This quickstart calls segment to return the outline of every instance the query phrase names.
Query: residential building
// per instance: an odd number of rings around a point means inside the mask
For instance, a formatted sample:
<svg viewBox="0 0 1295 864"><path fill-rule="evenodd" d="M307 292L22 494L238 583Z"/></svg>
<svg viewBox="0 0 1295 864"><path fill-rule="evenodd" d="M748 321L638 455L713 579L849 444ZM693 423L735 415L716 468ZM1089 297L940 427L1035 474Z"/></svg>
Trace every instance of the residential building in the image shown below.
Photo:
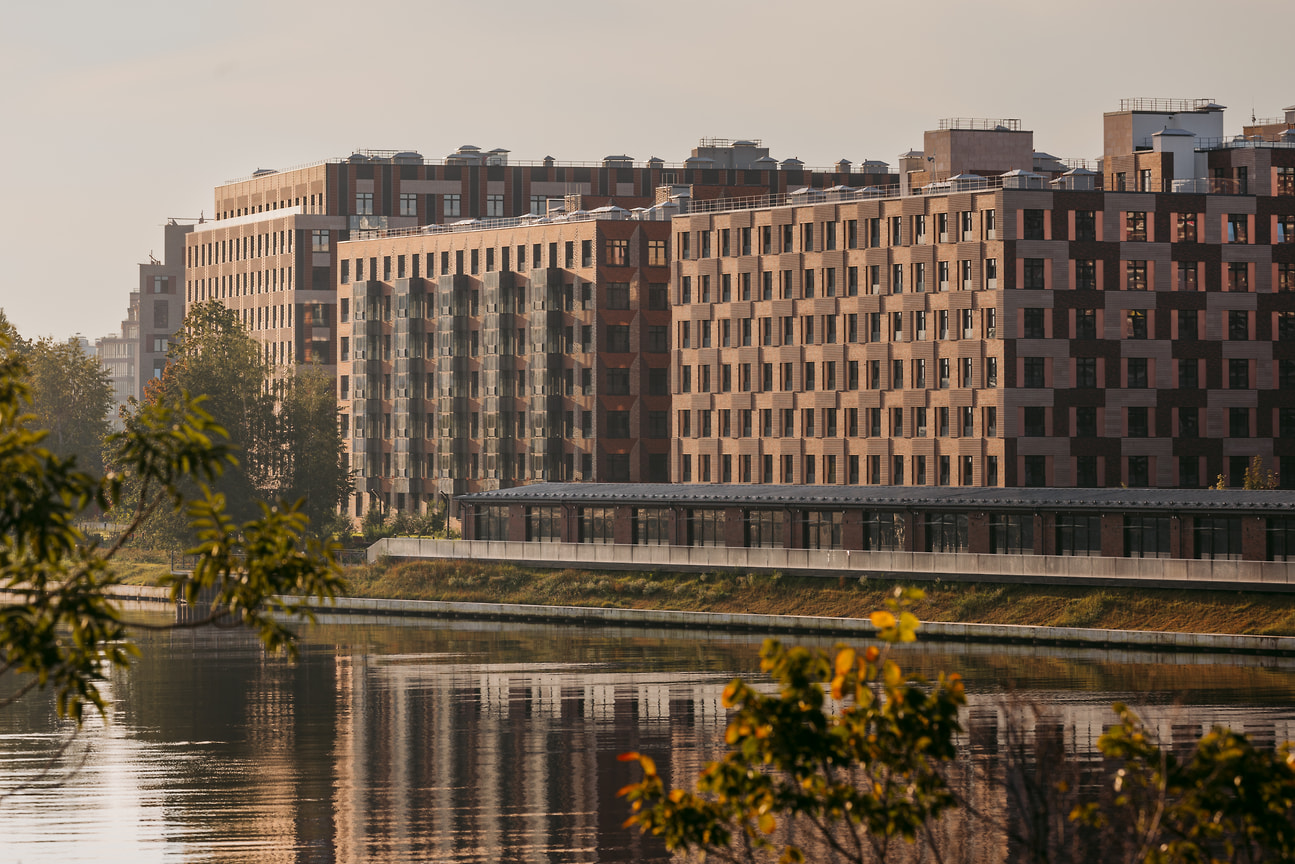
<svg viewBox="0 0 1295 864"><path fill-rule="evenodd" d="M150 254L150 261L139 265L138 297L132 294L132 309L138 298L138 314L136 318L139 336L135 365L140 378L133 395L142 395L148 380L160 377L165 366L172 336L182 324L185 312L184 288L186 275L185 260L186 237L198 226L170 218L164 228L163 258L159 260Z"/></svg>
<svg viewBox="0 0 1295 864"><path fill-rule="evenodd" d="M637 164L625 156L610 156L598 163L563 164L549 157L535 163L510 163L508 151L464 145L441 160L426 159L415 151L358 151L350 156L283 171L260 169L251 176L221 185L215 189L215 219L198 225L186 242L185 296L189 304L215 299L236 310L270 362L282 367L309 362L333 368L337 362L337 244L376 231L400 230L416 226L545 214L551 209L592 209L613 204L625 208L656 205L659 188L674 189L693 198L779 194L801 185L826 186L889 181L885 164L869 162L856 171L847 162L826 170L808 170L798 160L747 162L748 147L711 139L708 152L739 154L722 168L706 157L671 166L658 158Z"/></svg>
<svg viewBox="0 0 1295 864"><path fill-rule="evenodd" d="M138 315L140 298L138 291L132 291L130 297L127 318L121 322L119 333L96 339L95 354L108 373L113 391L113 402L110 419L115 429L121 429L120 410L133 398L139 398L138 353L140 343Z"/></svg>
<svg viewBox="0 0 1295 864"><path fill-rule="evenodd" d="M976 177L973 159L947 161L953 177L923 173L910 153L900 159L909 189L839 190L758 202L716 202L675 218L672 272L674 426L673 480L686 483L869 484L936 486L1204 486L1220 477L1236 486L1255 455L1295 484L1295 405L1286 392L1295 384L1295 191L1287 181L1295 170L1295 147L1265 142L1262 146L1193 134L1192 173L1181 176L1166 155L1150 192L1102 192L1093 172L1075 168L1053 178L1017 169L996 177ZM1034 152L1030 142L1009 141L995 149L981 135L975 143L984 152ZM715 246L719 235L739 238L723 256L687 252ZM1018 129L992 122L985 134L1016 137ZM1208 124L1221 109L1208 102L1196 109ZM718 303L713 286L727 282L739 286Z"/></svg>
<svg viewBox="0 0 1295 864"><path fill-rule="evenodd" d="M541 480L667 481L670 441L668 259L669 221L638 218L622 208L609 206L591 213L504 220L475 225L429 226L340 244L338 297L340 313L339 402L356 478L355 516L374 506L404 510L440 506L436 497Z"/></svg>

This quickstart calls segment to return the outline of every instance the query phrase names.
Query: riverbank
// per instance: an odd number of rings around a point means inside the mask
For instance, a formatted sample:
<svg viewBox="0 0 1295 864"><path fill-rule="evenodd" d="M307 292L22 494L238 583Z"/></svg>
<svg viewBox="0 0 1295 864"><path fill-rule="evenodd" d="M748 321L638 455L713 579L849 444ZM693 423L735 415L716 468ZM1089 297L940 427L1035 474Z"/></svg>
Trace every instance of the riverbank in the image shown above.
<svg viewBox="0 0 1295 864"><path fill-rule="evenodd" d="M728 615L782 615L818 618L864 618L880 607L898 582L760 574L705 573L701 574L602 572L575 569L549 570L471 561L418 561L371 564L347 569L352 597L382 599L720 613ZM1247 592L1196 591L1137 588L1098 588L934 582L921 584L927 595L914 611L923 622L1104 630L1273 636L1295 636L1295 596Z"/></svg>

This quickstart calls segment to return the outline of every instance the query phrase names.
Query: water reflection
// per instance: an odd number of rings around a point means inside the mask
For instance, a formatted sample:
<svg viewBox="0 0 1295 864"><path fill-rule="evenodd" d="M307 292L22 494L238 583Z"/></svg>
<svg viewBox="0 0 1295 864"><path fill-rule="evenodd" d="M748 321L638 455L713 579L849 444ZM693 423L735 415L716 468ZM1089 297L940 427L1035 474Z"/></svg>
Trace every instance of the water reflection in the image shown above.
<svg viewBox="0 0 1295 864"><path fill-rule="evenodd" d="M296 666L265 655L247 634L222 630L155 636L132 672L111 681L114 710L109 724L91 723L59 758L51 760L69 730L55 721L49 698L27 698L0 716L0 860L57 861L401 862L410 860L563 862L667 860L658 845L620 827L627 811L614 792L635 776L615 755L631 748L653 754L669 783L688 784L721 741L725 720L718 695L731 676L757 674L759 636L581 629L493 623L335 619L312 629ZM1168 742L1188 739L1212 722L1230 722L1267 743L1295 737L1295 661L925 643L902 652L901 663L917 671L958 670L967 678L971 698L964 749L985 764L999 753L1009 721L1089 759L1117 698L1139 705ZM968 831L962 861L1001 858L1001 847ZM959 777L973 800L979 793L969 769Z"/></svg>

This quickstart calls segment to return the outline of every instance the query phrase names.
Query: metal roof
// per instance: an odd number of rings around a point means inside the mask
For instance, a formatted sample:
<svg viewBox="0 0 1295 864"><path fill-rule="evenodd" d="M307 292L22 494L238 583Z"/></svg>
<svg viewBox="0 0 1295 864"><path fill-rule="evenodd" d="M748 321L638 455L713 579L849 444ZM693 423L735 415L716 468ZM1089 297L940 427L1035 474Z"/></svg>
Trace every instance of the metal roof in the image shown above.
<svg viewBox="0 0 1295 864"><path fill-rule="evenodd" d="M730 506L777 509L799 507L908 509L1077 510L1093 511L1142 510L1241 512L1295 512L1295 490L1237 490L1142 488L1040 488L770 485L733 484L542 483L457 496L460 501L473 504L553 504L721 507Z"/></svg>

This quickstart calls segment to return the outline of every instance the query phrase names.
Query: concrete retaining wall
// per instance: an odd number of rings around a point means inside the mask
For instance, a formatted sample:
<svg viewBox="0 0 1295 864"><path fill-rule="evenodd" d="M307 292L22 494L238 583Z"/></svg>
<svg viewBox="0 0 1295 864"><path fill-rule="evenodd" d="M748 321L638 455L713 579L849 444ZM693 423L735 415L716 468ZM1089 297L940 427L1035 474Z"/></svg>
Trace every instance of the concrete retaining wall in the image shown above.
<svg viewBox="0 0 1295 864"><path fill-rule="evenodd" d="M487 560L546 566L610 569L700 571L731 570L901 578L1046 584L1067 583L1109 585L1172 584L1203 588L1261 587L1272 591L1295 591L1295 563L1253 561L951 553L876 552L769 548L712 547L445 540L414 538L387 538L369 547L370 562L382 557Z"/></svg>
<svg viewBox="0 0 1295 864"><path fill-rule="evenodd" d="M661 627L686 630L692 634L733 630L766 633L793 633L864 638L871 638L876 631L868 619L694 612L610 608L348 598L339 598L334 606L321 606L320 611L347 613L551 622L590 626ZM1154 650L1295 655L1295 638L1074 628L923 622L919 638L969 642L1031 643L1093 647L1118 647Z"/></svg>

